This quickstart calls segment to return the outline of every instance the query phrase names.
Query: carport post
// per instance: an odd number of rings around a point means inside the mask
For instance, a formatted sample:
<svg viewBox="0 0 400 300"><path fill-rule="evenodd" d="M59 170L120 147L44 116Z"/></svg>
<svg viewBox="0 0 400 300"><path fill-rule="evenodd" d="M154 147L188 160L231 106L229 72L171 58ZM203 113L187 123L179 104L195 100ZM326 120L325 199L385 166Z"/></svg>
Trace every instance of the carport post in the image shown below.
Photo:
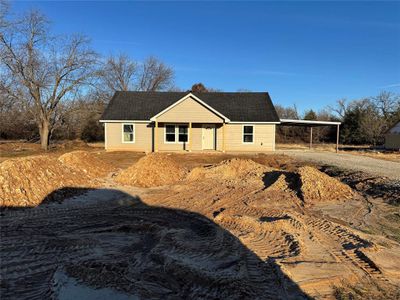
<svg viewBox="0 0 400 300"><path fill-rule="evenodd" d="M313 135L313 127L310 127L310 139L309 148L312 149Z"/></svg>
<svg viewBox="0 0 400 300"><path fill-rule="evenodd" d="M340 126L338 123L337 127L337 131L336 146L336 153L338 153L339 143L339 130Z"/></svg>

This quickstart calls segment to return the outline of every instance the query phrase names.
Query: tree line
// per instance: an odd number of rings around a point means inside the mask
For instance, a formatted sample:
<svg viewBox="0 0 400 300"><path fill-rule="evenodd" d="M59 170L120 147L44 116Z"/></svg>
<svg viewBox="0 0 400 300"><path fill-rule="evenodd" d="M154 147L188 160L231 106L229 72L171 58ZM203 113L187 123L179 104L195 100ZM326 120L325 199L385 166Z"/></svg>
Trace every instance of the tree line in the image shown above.
<svg viewBox="0 0 400 300"><path fill-rule="evenodd" d="M22 138L33 139L39 134L42 148L47 149L51 137L68 138L80 137L99 138L100 126L97 121L108 100L116 90L156 91L174 89L174 70L156 57L149 57L142 62L136 61L123 54L104 58L93 50L88 38L77 34L61 36L52 35L48 20L41 12L32 10L20 17L12 17L7 1L0 1L0 115L1 121L0 138Z"/></svg>
<svg viewBox="0 0 400 300"><path fill-rule="evenodd" d="M42 148L47 150L51 139L74 139L79 138L89 141L103 140L103 127L98 121L106 105L115 91L175 91L180 90L174 84L174 69L152 55L143 61L136 60L125 54L120 54L104 57L94 51L88 38L77 34L59 36L52 34L49 22L41 12L32 10L19 17L11 14L8 2L0 1L0 139L24 139L32 141L40 140ZM374 97L349 101L344 99L338 100L335 105L317 112L310 110L300 115L296 107L284 107L275 105L280 118L342 121L341 143L352 144L381 144L386 130L400 119L400 95L387 92L383 92ZM303 128L279 127L277 133L277 141L290 141L307 140L307 130ZM314 129L314 140L324 142L330 142L335 140L334 128L326 127ZM214 92L219 90L204 87L202 83L192 85L192 90L198 92Z"/></svg>
<svg viewBox="0 0 400 300"><path fill-rule="evenodd" d="M278 115L283 119L299 119L329 121L338 121L342 122L340 132L340 143L344 144L355 145L365 144L374 146L383 144L385 133L400 120L400 95L386 91L383 91L376 96L372 96L367 98L351 100L343 99L337 100L335 104L327 107L318 112L311 110L304 111L304 114L300 114L295 106L291 107L284 107L276 105ZM300 127L285 127L283 126L277 129L277 138L278 142L304 142L308 141L309 135L309 129ZM325 127L316 127L313 131L313 140L320 142L336 142L336 128L327 126Z"/></svg>

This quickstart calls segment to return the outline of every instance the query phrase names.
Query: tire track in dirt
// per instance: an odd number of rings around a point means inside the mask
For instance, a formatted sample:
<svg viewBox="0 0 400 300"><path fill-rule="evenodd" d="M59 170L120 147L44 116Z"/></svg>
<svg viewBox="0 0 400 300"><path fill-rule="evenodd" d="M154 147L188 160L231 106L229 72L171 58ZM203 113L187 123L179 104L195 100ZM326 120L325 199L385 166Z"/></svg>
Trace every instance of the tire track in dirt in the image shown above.
<svg viewBox="0 0 400 300"><path fill-rule="evenodd" d="M301 191L301 176L279 171L244 160L231 160L197 170L190 178L175 185L149 189L140 199L134 195L138 190L109 184L127 192L110 192L99 201L77 202L46 206L25 210L5 210L1 212L0 223L2 227L0 251L1 267L1 293L8 298L57 298L65 289L65 282L72 278L78 283L94 289L108 288L140 298L247 299L301 299L304 295L296 283L311 296L323 298L332 294L332 282L341 279L353 282L367 277L382 281L386 279L381 269L362 251L375 248L373 244L346 227L313 215L306 207L314 202L310 195L305 203ZM308 179L308 190L313 188L312 183L320 174L313 169L313 177ZM319 184L317 202L325 200L320 192L324 185ZM324 180L334 187L336 183L324 175Z"/></svg>
<svg viewBox="0 0 400 300"><path fill-rule="evenodd" d="M340 262L346 262L354 266L358 269L363 271L367 276L384 281L388 281L383 275L381 270L366 256L363 254L362 249L365 248L372 247L371 242L363 239L353 233L351 233L349 229L345 228L341 225L335 224L325 219L320 219L316 220L307 220L306 224L314 229L314 233L319 236L317 237L325 242L333 239L336 243L336 246L331 246L328 251L334 255Z"/></svg>
<svg viewBox="0 0 400 300"><path fill-rule="evenodd" d="M81 283L94 288L102 288L106 287L145 298L226 298L237 299L262 297L260 299L283 299L285 294L278 275L273 267L265 263L245 247L233 236L202 216L191 213L161 208L152 208L142 204L132 205L136 200L129 202L116 201L108 203L51 206L35 209L28 209L16 211L9 210L3 211L0 220L2 229L0 250L1 266L1 294L3 299L56 299L64 286L59 277L60 272L76 279Z"/></svg>

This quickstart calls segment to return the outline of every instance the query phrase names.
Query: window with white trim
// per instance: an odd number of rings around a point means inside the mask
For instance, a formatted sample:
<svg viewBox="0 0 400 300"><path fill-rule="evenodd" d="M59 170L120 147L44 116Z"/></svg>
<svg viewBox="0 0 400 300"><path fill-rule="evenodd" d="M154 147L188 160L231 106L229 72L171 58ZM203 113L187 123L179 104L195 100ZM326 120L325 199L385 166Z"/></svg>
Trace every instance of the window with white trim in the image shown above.
<svg viewBox="0 0 400 300"><path fill-rule="evenodd" d="M243 128L243 143L253 143L254 141L254 126L252 125L244 125Z"/></svg>
<svg viewBox="0 0 400 300"><path fill-rule="evenodd" d="M181 142L188 142L188 125L179 125L178 128L178 141Z"/></svg>
<svg viewBox="0 0 400 300"><path fill-rule="evenodd" d="M134 124L123 124L123 142L129 143L129 142L133 143L134 141L134 137L135 131L134 133L135 127L134 129Z"/></svg>
<svg viewBox="0 0 400 300"><path fill-rule="evenodd" d="M165 143L187 143L189 142L189 138L188 125L184 124L179 124L181 125L175 124L166 124L165 127Z"/></svg>
<svg viewBox="0 0 400 300"><path fill-rule="evenodd" d="M175 132L175 125L166 125L165 128L165 141L170 143L174 143L176 141Z"/></svg>

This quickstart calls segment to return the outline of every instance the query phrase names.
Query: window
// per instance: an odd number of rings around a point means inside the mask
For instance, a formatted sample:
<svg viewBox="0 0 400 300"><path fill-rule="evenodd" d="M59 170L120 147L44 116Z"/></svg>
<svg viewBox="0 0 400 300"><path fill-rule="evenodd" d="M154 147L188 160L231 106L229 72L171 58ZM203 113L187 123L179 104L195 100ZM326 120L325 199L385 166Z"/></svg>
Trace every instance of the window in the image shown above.
<svg viewBox="0 0 400 300"><path fill-rule="evenodd" d="M170 125L165 125L165 143L187 143L189 142L188 129L188 125L183 125L168 124Z"/></svg>
<svg viewBox="0 0 400 300"><path fill-rule="evenodd" d="M123 142L128 143L133 143L134 141L134 124L123 124Z"/></svg>
<svg viewBox="0 0 400 300"><path fill-rule="evenodd" d="M252 125L244 125L243 128L243 143L253 143L254 139L254 126Z"/></svg>
<svg viewBox="0 0 400 300"><path fill-rule="evenodd" d="M186 125L179 125L178 128L178 141L181 142L188 142L188 126Z"/></svg>
<svg viewBox="0 0 400 300"><path fill-rule="evenodd" d="M165 141L167 142L174 143L176 141L175 136L175 125L166 125L165 128Z"/></svg>

